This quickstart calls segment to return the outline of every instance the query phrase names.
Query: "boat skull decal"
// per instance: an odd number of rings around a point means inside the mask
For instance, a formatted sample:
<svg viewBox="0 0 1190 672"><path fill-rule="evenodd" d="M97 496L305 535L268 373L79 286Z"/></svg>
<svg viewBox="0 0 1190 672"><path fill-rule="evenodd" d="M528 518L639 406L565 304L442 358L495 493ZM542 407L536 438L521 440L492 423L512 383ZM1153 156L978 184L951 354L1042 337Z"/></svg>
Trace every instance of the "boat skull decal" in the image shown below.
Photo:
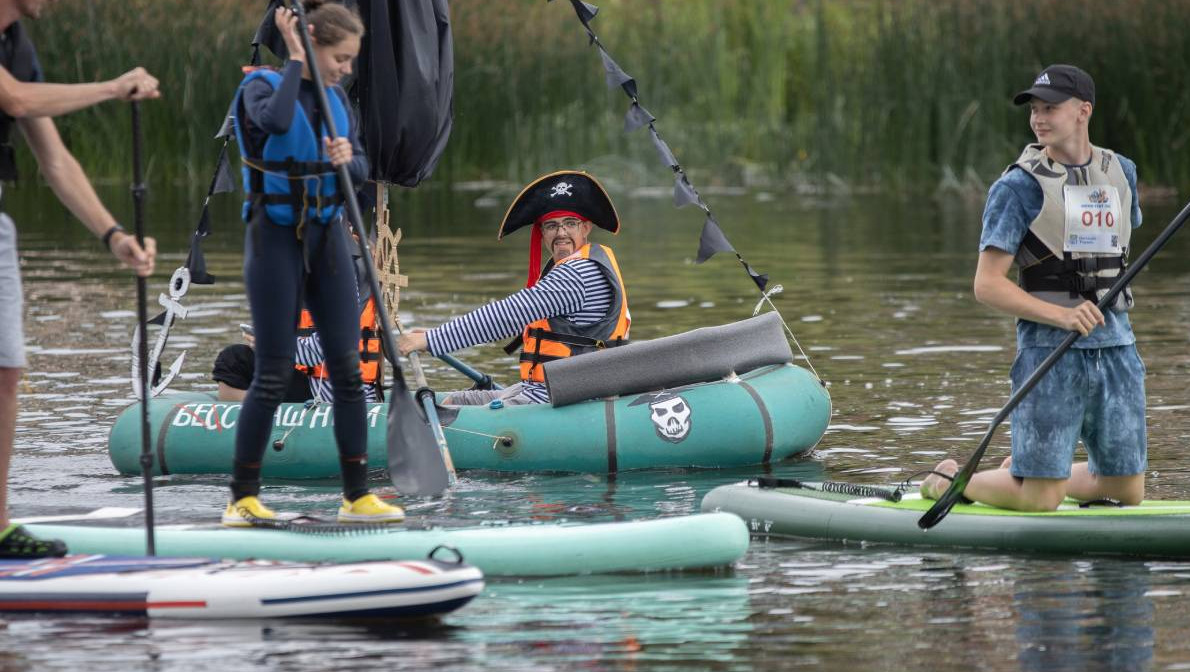
<svg viewBox="0 0 1190 672"><path fill-rule="evenodd" d="M649 404L651 419L657 433L662 439L671 443L680 443L690 434L692 414L689 404L683 397L675 395L664 395Z"/></svg>

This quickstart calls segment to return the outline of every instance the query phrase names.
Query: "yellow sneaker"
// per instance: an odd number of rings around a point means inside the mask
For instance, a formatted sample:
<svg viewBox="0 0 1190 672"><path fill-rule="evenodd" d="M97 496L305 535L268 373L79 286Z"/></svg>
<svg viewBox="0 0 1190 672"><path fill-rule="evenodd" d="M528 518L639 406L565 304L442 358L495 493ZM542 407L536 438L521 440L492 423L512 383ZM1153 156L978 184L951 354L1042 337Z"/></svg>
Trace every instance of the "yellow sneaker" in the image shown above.
<svg viewBox="0 0 1190 672"><path fill-rule="evenodd" d="M374 494L369 493L349 503L345 498L339 510L337 519L339 523L398 523L403 521L405 517L404 510L398 506L387 504Z"/></svg>
<svg viewBox="0 0 1190 672"><path fill-rule="evenodd" d="M228 504L222 517L222 525L232 527L253 527L253 519L276 519L277 515L274 511L264 506L256 496L246 496Z"/></svg>

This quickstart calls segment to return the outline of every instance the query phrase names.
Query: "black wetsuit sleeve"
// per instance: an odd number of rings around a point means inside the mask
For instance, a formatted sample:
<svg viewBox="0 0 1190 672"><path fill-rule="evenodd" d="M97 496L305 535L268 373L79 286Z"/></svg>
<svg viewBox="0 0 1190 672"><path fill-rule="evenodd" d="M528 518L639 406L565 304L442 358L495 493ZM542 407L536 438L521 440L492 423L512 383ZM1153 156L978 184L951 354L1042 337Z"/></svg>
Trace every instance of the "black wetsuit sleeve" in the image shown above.
<svg viewBox="0 0 1190 672"><path fill-rule="evenodd" d="M242 99L245 113L251 124L268 134L279 135L287 133L293 120L297 104L302 72L302 63L290 60L285 66L281 83L276 90L264 79L254 79L245 86Z"/></svg>

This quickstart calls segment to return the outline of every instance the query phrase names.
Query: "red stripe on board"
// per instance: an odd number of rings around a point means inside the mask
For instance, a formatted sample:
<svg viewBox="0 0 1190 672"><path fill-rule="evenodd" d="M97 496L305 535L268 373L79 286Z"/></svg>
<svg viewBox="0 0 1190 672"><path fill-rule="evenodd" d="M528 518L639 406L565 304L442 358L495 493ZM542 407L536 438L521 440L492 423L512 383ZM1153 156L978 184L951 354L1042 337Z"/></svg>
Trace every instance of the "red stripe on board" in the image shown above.
<svg viewBox="0 0 1190 672"><path fill-rule="evenodd" d="M147 603L148 608L154 609L173 608L204 608L208 606L206 600L196 600L194 601L181 601L159 602L151 602Z"/></svg>
<svg viewBox="0 0 1190 672"><path fill-rule="evenodd" d="M23 600L7 602L0 600L0 611L83 611L144 612L151 609L186 608L207 608L207 603L203 601L138 602L120 601L82 601L52 600L38 601Z"/></svg>
<svg viewBox="0 0 1190 672"><path fill-rule="evenodd" d="M402 562L398 565L422 574L428 575L436 573L434 570L423 565L404 562Z"/></svg>

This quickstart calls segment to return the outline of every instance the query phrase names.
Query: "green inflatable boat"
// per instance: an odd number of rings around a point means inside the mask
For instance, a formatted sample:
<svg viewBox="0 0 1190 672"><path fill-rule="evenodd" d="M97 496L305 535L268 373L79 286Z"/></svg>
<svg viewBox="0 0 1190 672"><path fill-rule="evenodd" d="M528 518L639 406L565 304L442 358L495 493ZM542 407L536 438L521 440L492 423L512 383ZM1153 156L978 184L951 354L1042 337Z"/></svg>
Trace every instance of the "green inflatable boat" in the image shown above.
<svg viewBox="0 0 1190 672"><path fill-rule="evenodd" d="M726 326L702 330L545 364L553 403L523 406L443 406L439 413L455 468L518 472L554 471L600 473L647 468L748 466L779 461L812 448L825 432L832 408L825 386L807 370L794 364L779 321L769 315ZM157 474L228 473L232 464L239 403L219 402L202 393L158 397L150 401L151 440ZM339 474L331 404L282 404L275 416L271 444L263 463L263 476L285 478L329 478ZM108 443L111 461L122 474L140 474L140 408L135 403L120 414L110 433ZM369 407L368 455L372 464L386 464L384 404Z"/></svg>
<svg viewBox="0 0 1190 672"><path fill-rule="evenodd" d="M414 560L441 553L440 545L458 551L468 564L478 567L488 576L554 576L603 573L701 569L727 566L742 557L750 544L748 530L737 516L722 513L596 524L534 524L457 528L408 529L402 526L379 530L343 531L339 525L324 534L300 531L191 526L165 526L155 529L155 554L165 557L216 557L241 560L258 559L316 562L353 562L369 560ZM64 540L73 554L144 555L145 531L138 527L32 524L25 527L38 536Z"/></svg>
<svg viewBox="0 0 1190 672"><path fill-rule="evenodd" d="M837 492L785 487L764 488L744 483L717 487L704 496L701 507L704 512L725 511L742 517L756 536L793 536L836 540L944 547L986 548L1001 551L1028 551L1067 554L1100 554L1190 558L1190 501L1147 501L1135 507L1100 504L1082 507L1071 499L1054 512L1028 513L1006 510L979 504L959 504L931 530L921 530L916 522L933 503L912 491L896 502L845 490L869 487L837 483L826 485ZM823 484L804 484L817 489Z"/></svg>

